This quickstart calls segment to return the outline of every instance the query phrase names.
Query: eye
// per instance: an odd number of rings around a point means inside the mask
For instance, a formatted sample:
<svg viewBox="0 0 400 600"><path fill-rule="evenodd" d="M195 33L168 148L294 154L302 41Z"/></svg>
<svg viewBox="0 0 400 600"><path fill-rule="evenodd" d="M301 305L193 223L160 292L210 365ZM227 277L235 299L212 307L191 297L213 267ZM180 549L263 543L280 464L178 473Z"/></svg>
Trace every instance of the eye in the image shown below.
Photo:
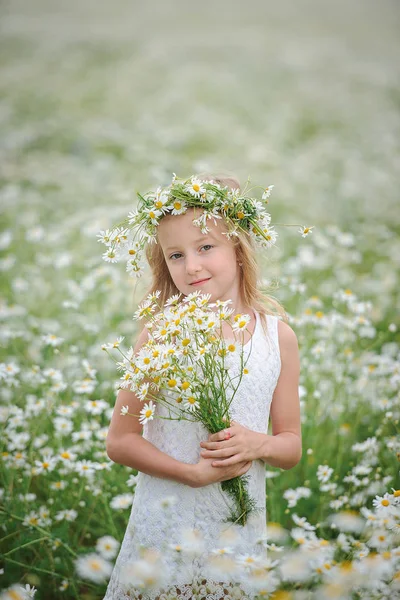
<svg viewBox="0 0 400 600"><path fill-rule="evenodd" d="M205 250L213 248L213 246L209 244L202 246L202 249L207 249Z"/></svg>
<svg viewBox="0 0 400 600"><path fill-rule="evenodd" d="M182 257L181 253L175 253L173 254L169 257L171 261L172 260L177 260L178 257L179 259L181 255Z"/></svg>

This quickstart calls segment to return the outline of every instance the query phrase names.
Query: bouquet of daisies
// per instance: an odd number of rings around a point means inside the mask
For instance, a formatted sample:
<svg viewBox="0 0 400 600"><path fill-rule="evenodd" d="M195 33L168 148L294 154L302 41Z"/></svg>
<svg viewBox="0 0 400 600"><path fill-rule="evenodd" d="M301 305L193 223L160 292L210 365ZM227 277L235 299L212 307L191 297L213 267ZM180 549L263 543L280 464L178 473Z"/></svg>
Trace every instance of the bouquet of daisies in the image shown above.
<svg viewBox="0 0 400 600"><path fill-rule="evenodd" d="M132 319L137 320L146 319L149 338L136 355L132 347L125 354L118 343L102 345L103 349L117 348L123 359L117 363L117 367L122 373L120 387L134 392L144 404L139 416L142 424L154 418L164 418L201 422L211 434L230 426L230 406L246 370L242 343L224 339L221 326L225 322L231 325L233 335L243 339L240 333L246 329L250 319L249 315L237 314L228 306L231 300L210 304L210 295L202 295L198 291L180 300L180 294L169 298L163 307L158 304L160 292L148 296L138 309ZM222 482L222 489L234 499L234 508L230 517L230 521L244 525L250 513L255 507L255 503L248 493L246 475ZM240 358L240 368L233 374L227 365L227 356L236 352ZM157 415L157 407L160 403L168 407L168 417ZM128 407L123 407L121 414L128 414Z"/></svg>

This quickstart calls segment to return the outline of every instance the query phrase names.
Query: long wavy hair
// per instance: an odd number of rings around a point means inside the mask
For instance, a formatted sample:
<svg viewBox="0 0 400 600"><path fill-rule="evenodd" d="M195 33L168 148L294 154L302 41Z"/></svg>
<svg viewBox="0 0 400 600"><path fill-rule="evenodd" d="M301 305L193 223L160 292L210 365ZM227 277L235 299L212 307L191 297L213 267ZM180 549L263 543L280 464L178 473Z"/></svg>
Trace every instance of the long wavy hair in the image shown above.
<svg viewBox="0 0 400 600"><path fill-rule="evenodd" d="M238 235L230 238L236 250L237 261L242 264L240 271L242 300L246 306L253 308L260 314L264 327L266 326L265 316L269 314L281 317L285 321L289 320L282 305L272 296L261 291L258 287L257 283L259 279L259 267L256 260L254 245L249 233L242 229L238 229ZM172 295L180 293L172 279L167 266L162 249L159 243L147 244L146 251L146 257L152 272L152 284L145 297L159 290L161 293L159 299L161 306ZM240 183L235 177L219 175L214 176L206 173L197 175L202 180L213 181L223 187L227 186L233 189L240 189Z"/></svg>

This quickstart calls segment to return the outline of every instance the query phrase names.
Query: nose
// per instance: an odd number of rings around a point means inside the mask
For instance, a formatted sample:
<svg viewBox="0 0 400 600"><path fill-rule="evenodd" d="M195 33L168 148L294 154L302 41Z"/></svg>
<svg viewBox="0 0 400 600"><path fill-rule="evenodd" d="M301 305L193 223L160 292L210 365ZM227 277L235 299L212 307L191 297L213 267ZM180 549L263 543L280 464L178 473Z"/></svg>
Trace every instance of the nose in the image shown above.
<svg viewBox="0 0 400 600"><path fill-rule="evenodd" d="M188 275L194 275L202 270L201 261L201 257L195 254L188 254L186 257L185 263L186 271Z"/></svg>

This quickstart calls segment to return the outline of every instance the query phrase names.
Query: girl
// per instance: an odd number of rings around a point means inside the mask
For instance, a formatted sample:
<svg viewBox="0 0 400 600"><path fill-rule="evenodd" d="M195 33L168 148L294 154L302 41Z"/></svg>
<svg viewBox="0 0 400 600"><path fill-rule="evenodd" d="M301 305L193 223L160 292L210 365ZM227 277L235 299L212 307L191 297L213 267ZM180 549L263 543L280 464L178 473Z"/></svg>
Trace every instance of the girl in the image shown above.
<svg viewBox="0 0 400 600"><path fill-rule="evenodd" d="M272 314L267 307L267 300L282 317L284 311L275 301L264 297L257 288L257 272L253 242L248 228L238 227L234 236L228 234L227 222L223 217L207 223L208 232L202 233L197 222L203 211L201 203L204 197L199 196L198 206L161 214L157 224L157 243L147 245L146 253L153 275L153 284L150 293L161 290L160 304L177 292L187 296L195 291L211 295L211 302L231 300L236 313L247 313L251 318L243 341L249 374L244 377L231 405L231 425L222 431L210 436L200 423L154 419L142 426L138 418L121 416L121 408L129 406L129 412L138 415L143 404L131 391L119 390L106 441L107 453L111 460L139 471L129 523L104 600L200 598L254 598L255 594L249 580L234 584L229 572L234 558L211 568L204 558L211 554L216 558L238 555L243 564L266 565L266 518L265 463L288 470L298 463L302 453L299 396L299 356L296 336L287 323ZM229 504L221 489L221 482L247 473L250 495L257 501L257 508L243 527L227 523ZM239 183L233 178L204 177L191 179L195 194L203 189L202 182L208 181L217 185L228 194L238 192ZM173 561L165 554L162 561L168 570L168 578L160 570L160 553L167 550L177 553ZM126 584L128 578L132 581L146 581L152 592L135 589ZM136 353L148 339L148 329L144 327L134 348ZM232 338L232 329L224 323L222 332L225 338ZM272 435L267 435L269 416L272 424ZM161 193L156 207L164 201Z"/></svg>

